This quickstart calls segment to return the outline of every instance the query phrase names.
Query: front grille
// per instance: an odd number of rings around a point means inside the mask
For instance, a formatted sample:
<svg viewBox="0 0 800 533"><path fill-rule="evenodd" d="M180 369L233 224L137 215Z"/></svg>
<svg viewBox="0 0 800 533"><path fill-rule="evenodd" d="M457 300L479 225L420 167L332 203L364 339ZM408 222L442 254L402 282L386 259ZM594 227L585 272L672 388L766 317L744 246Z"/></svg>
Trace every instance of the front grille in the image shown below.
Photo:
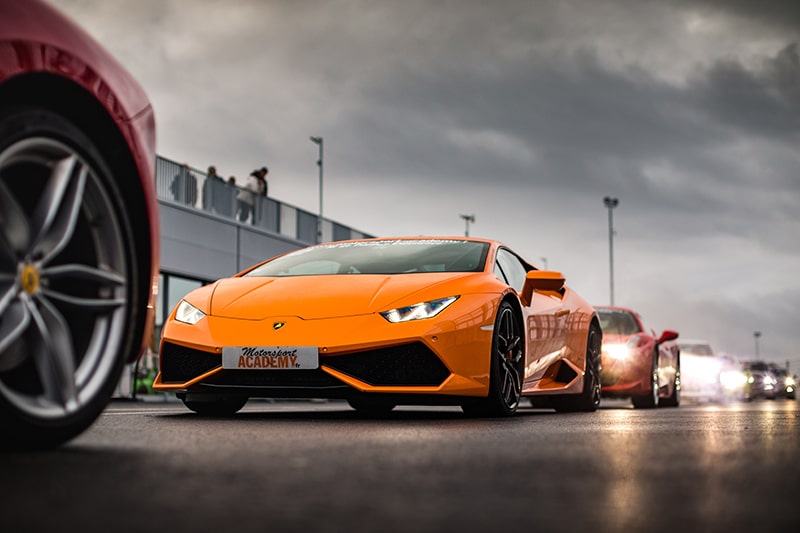
<svg viewBox="0 0 800 533"><path fill-rule="evenodd" d="M333 356L319 359L321 364L341 372L373 386L439 386L451 373L438 357L422 342L341 355Z"/></svg>
<svg viewBox="0 0 800 533"><path fill-rule="evenodd" d="M368 384L376 386L438 386L450 375L450 371L432 351L421 342L342 355L320 357L320 365L329 367ZM342 382L320 369L308 370L224 370L209 377L204 383L225 386L256 387L321 388L343 386ZM165 342L162 347L161 360L162 383L183 383L222 365L220 355L193 349Z"/></svg>
<svg viewBox="0 0 800 533"><path fill-rule="evenodd" d="M162 383L183 383L192 379L221 365L221 355L193 349L170 343L164 341L160 355Z"/></svg>

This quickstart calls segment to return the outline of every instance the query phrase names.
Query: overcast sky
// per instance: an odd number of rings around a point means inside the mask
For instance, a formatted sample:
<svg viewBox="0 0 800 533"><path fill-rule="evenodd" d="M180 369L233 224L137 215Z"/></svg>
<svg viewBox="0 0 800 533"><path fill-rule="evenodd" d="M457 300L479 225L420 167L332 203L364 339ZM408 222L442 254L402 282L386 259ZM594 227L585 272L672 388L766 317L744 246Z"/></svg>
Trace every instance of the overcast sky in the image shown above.
<svg viewBox="0 0 800 533"><path fill-rule="evenodd" d="M214 163L222 175L243 178L254 168L269 165L269 195L316 214L319 200L317 149L308 136L324 137L324 216L373 235L464 235L463 213L476 215L469 234L503 241L538 266L564 271L569 285L596 306L610 302L607 196L620 198L614 213L615 303L636 309L655 330L676 329L683 337L708 339L716 350L743 358L754 356L754 331L761 331L761 357L800 364L800 1L619 0L433 1L52 0L108 48L141 81L156 109L159 155L203 169Z"/></svg>

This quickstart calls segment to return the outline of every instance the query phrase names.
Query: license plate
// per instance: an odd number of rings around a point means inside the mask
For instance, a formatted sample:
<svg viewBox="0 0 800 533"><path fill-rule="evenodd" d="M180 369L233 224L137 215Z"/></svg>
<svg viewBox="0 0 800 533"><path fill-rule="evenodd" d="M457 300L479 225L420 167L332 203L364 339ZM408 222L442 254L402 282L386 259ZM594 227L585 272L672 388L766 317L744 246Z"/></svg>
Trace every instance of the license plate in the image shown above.
<svg viewBox="0 0 800 533"><path fill-rule="evenodd" d="M318 348L314 346L240 346L236 347L223 347L222 354L222 365L224 369L269 370L284 370L315 369L319 367L318 356Z"/></svg>

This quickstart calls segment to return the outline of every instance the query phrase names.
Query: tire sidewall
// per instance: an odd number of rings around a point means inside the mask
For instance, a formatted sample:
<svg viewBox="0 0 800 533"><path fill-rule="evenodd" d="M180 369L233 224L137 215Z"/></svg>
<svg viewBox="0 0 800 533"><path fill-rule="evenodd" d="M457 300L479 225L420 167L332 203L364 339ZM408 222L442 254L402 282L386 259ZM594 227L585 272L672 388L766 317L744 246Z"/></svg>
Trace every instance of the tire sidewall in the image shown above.
<svg viewBox="0 0 800 533"><path fill-rule="evenodd" d="M499 343L501 320L506 311L509 312L517 330L521 334L519 319L511 305L506 301L502 301L498 307L493 333L491 353L490 386L490 396L495 404L495 408L498 414L502 416L509 416L515 413L522 397L518 396L516 403L513 407L508 406L502 396L502 378L503 372L500 359ZM521 369L517 369L520 371L520 382L522 379ZM519 366L524 366L524 362Z"/></svg>

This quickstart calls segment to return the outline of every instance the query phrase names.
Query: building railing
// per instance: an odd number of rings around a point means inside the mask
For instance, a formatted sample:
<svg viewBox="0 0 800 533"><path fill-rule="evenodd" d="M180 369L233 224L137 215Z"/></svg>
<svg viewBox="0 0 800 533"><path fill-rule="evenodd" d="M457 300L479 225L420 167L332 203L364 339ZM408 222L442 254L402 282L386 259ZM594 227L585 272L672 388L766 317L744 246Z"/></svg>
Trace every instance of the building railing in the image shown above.
<svg viewBox="0 0 800 533"><path fill-rule="evenodd" d="M304 243L313 244L317 242L317 225L318 215L268 197L257 195L222 178L218 179L212 178L201 170L158 156L156 163L156 188L159 199L197 209L292 238ZM373 237L373 236L324 218L321 225L323 242ZM242 195L252 195L253 209L242 210L238 199Z"/></svg>

